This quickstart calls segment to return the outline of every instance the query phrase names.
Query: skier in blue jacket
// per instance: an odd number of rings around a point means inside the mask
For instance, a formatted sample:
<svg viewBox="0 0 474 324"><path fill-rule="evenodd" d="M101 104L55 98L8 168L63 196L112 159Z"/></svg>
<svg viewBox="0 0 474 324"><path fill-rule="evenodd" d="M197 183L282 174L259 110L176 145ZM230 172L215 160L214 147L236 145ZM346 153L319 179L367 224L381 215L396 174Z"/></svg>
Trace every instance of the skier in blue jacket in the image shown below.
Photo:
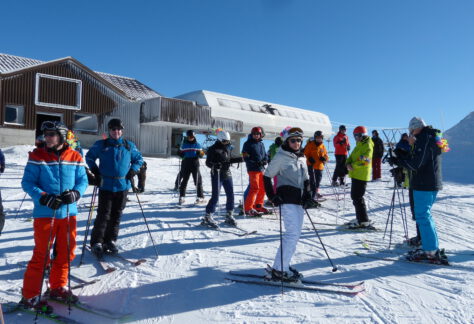
<svg viewBox="0 0 474 324"><path fill-rule="evenodd" d="M179 204L181 205L185 202L186 188L191 173L195 181L197 192L196 204L204 203L204 196L202 182L202 178L200 172L200 163L199 159L205 155L201 145L197 141L193 130L189 130L186 132L186 136L179 150L178 155L183 158L180 172L182 177L179 190L180 192Z"/></svg>
<svg viewBox="0 0 474 324"><path fill-rule="evenodd" d="M116 254L118 250L115 244L118 237L120 221L121 216L126 204L128 191L131 187L131 180L138 172L143 162L142 156L133 142L127 140L122 137L124 127L120 119L111 119L108 124L109 136L107 139L97 141L86 154L86 162L92 172L95 176L95 185L99 187L99 201L97 215L91 235L90 241L93 253L100 257L106 252ZM94 162L99 159L99 166Z"/></svg>

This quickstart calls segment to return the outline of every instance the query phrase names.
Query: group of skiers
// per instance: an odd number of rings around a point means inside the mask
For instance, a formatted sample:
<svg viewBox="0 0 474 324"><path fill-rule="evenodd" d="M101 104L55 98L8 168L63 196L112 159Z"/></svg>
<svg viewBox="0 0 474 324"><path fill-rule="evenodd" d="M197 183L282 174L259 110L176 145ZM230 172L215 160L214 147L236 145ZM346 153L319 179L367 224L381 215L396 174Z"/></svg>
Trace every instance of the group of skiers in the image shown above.
<svg viewBox="0 0 474 324"><path fill-rule="evenodd" d="M84 156L89 171L89 180L81 153L67 143L68 129L60 122L44 122L41 127L44 137L44 145L39 145L29 156L22 181L22 187L34 200L34 229L35 247L24 277L21 305L46 311L49 306L40 298L46 269L49 270L50 297L74 303L78 299L68 287L68 274L76 245L76 228L77 202L84 193L88 183L98 188L98 209L90 239L91 251L99 257L106 253L118 253L116 244L122 212L126 205L128 192L134 177L143 169L144 161L135 144L123 137L124 126L120 119L111 119L108 124L108 138L97 141ZM267 154L263 141L265 134L262 127L254 127L243 146L242 155L234 154L229 132L218 130L216 142L207 149L206 165L211 171L212 195L206 206L202 224L218 228L213 216L218 205L220 190L223 186L227 197L225 223L235 227L233 179L229 168L232 164L245 162L249 179L249 187L243 205L243 211L249 217L259 217L272 212L264 206L265 194L273 207L278 209L284 228L281 234L281 241L272 266L267 269L268 280L297 281L300 277L299 272L289 265L301 233L305 210L321 206L318 201L322 196L319 189L324 168L329 159L322 132L316 131L312 139L303 147L303 131L297 127L285 127ZM444 150L439 132L426 125L422 119L415 117L410 122L408 144L402 142L390 158L390 162L407 168L410 179L409 186L413 193L414 213L422 247L410 256L414 260L446 260L439 249L435 226L430 211L441 185L441 154ZM349 155L350 146L345 126L341 125L334 139L336 166L332 179L332 185L345 185L346 173L351 179L351 197L355 208L356 220L348 225L350 229L374 230L368 215L364 197L368 181L380 179L380 164L384 149L375 130L372 139L364 126L355 127L353 134L356 146ZM188 130L179 151L182 161L178 177L179 204L183 204L188 180L192 173L197 189L197 203L205 202L198 160L204 156L204 151L196 139L195 132ZM0 173L4 168L4 158L0 153ZM54 259L50 260L51 247Z"/></svg>

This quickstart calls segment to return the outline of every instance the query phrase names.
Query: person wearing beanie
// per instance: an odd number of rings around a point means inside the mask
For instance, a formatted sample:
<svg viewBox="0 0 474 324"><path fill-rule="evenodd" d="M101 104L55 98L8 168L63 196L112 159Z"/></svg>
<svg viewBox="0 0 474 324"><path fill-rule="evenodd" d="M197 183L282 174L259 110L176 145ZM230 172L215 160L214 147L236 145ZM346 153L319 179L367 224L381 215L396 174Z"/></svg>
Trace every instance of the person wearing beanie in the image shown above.
<svg viewBox="0 0 474 324"><path fill-rule="evenodd" d="M332 181L332 186L343 185L345 184L345 177L348 172L346 166L347 155L350 150L350 146L349 139L346 134L346 128L343 124L339 126L339 131L333 139L333 142L335 149L336 166L333 174ZM339 180L339 183L336 181Z"/></svg>
<svg viewBox="0 0 474 324"><path fill-rule="evenodd" d="M303 132L300 128L294 127L288 127L281 133L283 140L283 144L265 171L264 176L265 191L268 197L274 206L279 206L281 220L283 221L285 231L282 235L281 244L277 251L274 261L273 266L266 269L268 279L276 281L298 281L301 277L297 270L290 266L290 262L296 248L301 232L305 209L318 207L320 205L312 199L307 170L306 160L302 151L301 146L303 139ZM276 194L273 189L272 180L275 175L278 179L278 184Z"/></svg>
<svg viewBox="0 0 474 324"><path fill-rule="evenodd" d="M410 121L408 126L410 133L409 143L414 147L408 156L401 155L393 158L392 162L400 165L408 169L411 173L410 186L413 190L414 208L416 222L420 231L422 248L414 251L410 252L407 258L412 261L425 261L443 264L448 264L448 260L443 250L439 250L439 244L436 226L431 213L432 206L436 200L438 191L442 189L442 183L441 164L443 152L448 152L447 143L442 137L442 132L427 125L420 117L413 117Z"/></svg>
<svg viewBox="0 0 474 324"><path fill-rule="evenodd" d="M346 164L347 168L349 172L349 176L352 180L351 185L351 199L352 199L356 214L356 220L347 223L349 229L356 229L375 230L369 219L365 202L364 197L366 190L367 182L371 180L373 145L372 139L368 135L366 127L362 126L357 126L353 132L354 138L356 142L356 146L348 158Z"/></svg>
<svg viewBox="0 0 474 324"><path fill-rule="evenodd" d="M372 133L372 140L374 144L373 154L372 159L372 181L376 181L381 180L381 172L382 160L384 153L384 144L382 140L379 136L379 134L377 130L373 130Z"/></svg>

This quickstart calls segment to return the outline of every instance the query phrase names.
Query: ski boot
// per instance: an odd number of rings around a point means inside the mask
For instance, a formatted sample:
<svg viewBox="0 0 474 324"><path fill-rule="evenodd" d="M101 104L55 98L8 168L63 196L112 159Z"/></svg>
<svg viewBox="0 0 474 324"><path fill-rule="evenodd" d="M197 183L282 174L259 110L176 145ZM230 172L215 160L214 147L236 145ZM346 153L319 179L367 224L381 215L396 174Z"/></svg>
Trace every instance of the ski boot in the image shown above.
<svg viewBox="0 0 474 324"><path fill-rule="evenodd" d="M101 243L96 243L92 245L91 250L94 255L96 255L97 258L102 258L104 253L104 249Z"/></svg>
<svg viewBox="0 0 474 324"><path fill-rule="evenodd" d="M231 226L236 227L237 225L235 218L233 216L233 211L227 211L225 218L225 223Z"/></svg>
<svg viewBox="0 0 474 324"><path fill-rule="evenodd" d="M331 186L335 187L339 186L339 183L336 181L332 181L331 184Z"/></svg>
<svg viewBox="0 0 474 324"><path fill-rule="evenodd" d="M178 205L183 205L185 202L185 197L184 196L180 196L179 198Z"/></svg>
<svg viewBox="0 0 474 324"><path fill-rule="evenodd" d="M196 204L204 204L206 201L204 197L197 197L195 203Z"/></svg>
<svg viewBox="0 0 474 324"><path fill-rule="evenodd" d="M449 265L449 263L446 255L444 251L444 249L440 250L439 249L434 251L426 251L422 249L416 249L416 250L408 252L408 254L406 257L407 260L415 262L422 262L438 264L445 265Z"/></svg>
<svg viewBox="0 0 474 324"><path fill-rule="evenodd" d="M245 211L245 215L248 217L262 217L262 213L261 213L254 209L249 209L251 210Z"/></svg>
<svg viewBox="0 0 474 324"><path fill-rule="evenodd" d="M114 242L103 243L103 249L105 253L113 254L118 254L118 249L114 243Z"/></svg>
<svg viewBox="0 0 474 324"><path fill-rule="evenodd" d="M372 222L362 222L360 223L356 221L356 223L351 223L347 224L347 228L353 230L363 230L374 231L377 229L370 223Z"/></svg>
<svg viewBox="0 0 474 324"><path fill-rule="evenodd" d="M292 273L292 277L297 278L299 280L303 279L303 274L302 274L293 267L291 266L289 266L289 269Z"/></svg>
<svg viewBox="0 0 474 324"><path fill-rule="evenodd" d="M201 223L201 225L206 226L213 228L219 228L218 224L216 222L213 218L211 214L210 213L206 213L206 214L202 220Z"/></svg>
<svg viewBox="0 0 474 324"><path fill-rule="evenodd" d="M285 282L296 283L301 282L301 280L293 275L289 275L288 272L284 271L277 270L268 265L267 266L266 270L267 274L265 276L265 280L272 281L280 281Z"/></svg>
<svg viewBox="0 0 474 324"><path fill-rule="evenodd" d="M264 215L269 215L273 214L272 210L265 207L259 204L257 204L255 210L260 213Z"/></svg>
<svg viewBox="0 0 474 324"><path fill-rule="evenodd" d="M23 297L18 304L25 309L32 309L36 311L39 311L40 313L49 314L53 313L53 307L48 304L46 300L42 300L38 297L40 296L35 296L35 297L27 299Z"/></svg>
<svg viewBox="0 0 474 324"><path fill-rule="evenodd" d="M48 293L50 298L54 300L57 300L63 302L77 303L78 301L78 297L72 293L73 292L64 287L59 287L61 288L52 289L47 292Z"/></svg>
<svg viewBox="0 0 474 324"><path fill-rule="evenodd" d="M405 241L408 246L416 247L420 247L421 245L421 238L417 236L415 236Z"/></svg>

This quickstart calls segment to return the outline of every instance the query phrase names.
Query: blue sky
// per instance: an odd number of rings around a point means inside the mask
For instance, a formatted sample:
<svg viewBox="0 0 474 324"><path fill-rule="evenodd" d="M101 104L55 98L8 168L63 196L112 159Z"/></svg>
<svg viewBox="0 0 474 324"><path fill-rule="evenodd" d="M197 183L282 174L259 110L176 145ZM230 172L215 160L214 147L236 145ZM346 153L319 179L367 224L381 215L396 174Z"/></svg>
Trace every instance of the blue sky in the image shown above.
<svg viewBox="0 0 474 324"><path fill-rule="evenodd" d="M0 52L44 60L72 56L94 70L133 77L166 96L174 96L194 90L204 89L319 111L328 114L331 120L348 124L360 124L372 127L405 127L412 116L417 115L441 129L449 129L474 109L474 1L400 0L254 0L78 1L38 1L2 0L2 18L0 22Z"/></svg>

